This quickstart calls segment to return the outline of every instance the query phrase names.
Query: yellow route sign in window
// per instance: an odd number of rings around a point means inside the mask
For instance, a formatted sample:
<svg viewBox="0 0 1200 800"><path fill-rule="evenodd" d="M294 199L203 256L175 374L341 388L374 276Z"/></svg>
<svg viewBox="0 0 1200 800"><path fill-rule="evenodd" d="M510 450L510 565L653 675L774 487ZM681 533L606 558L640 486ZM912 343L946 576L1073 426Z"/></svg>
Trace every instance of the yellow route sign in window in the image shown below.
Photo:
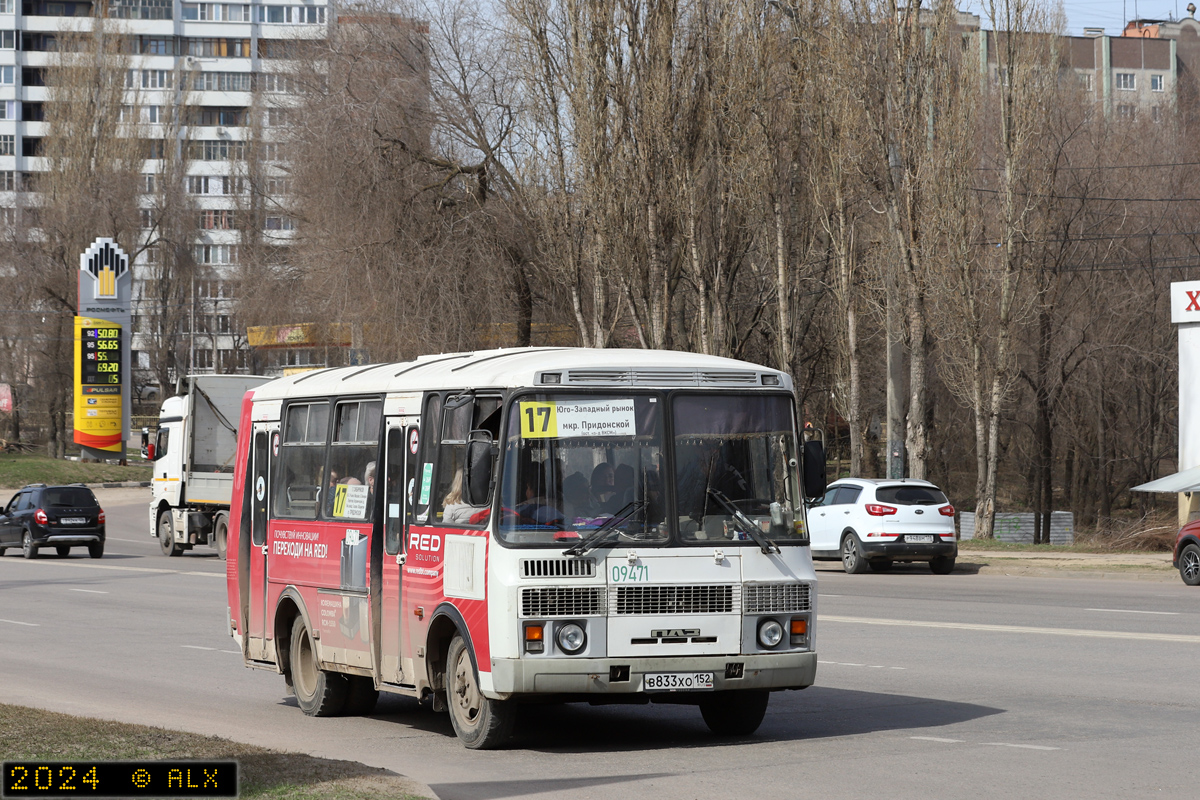
<svg viewBox="0 0 1200 800"><path fill-rule="evenodd" d="M522 438L558 438L558 431L556 407L555 402L545 402L525 401L519 403L521 424L521 432Z"/></svg>

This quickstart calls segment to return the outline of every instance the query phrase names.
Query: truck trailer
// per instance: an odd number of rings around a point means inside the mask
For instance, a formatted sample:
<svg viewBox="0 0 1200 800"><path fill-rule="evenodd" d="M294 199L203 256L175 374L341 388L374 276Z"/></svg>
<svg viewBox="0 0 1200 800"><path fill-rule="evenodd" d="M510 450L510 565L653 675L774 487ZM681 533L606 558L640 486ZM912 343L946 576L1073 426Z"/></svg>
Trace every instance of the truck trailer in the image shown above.
<svg viewBox="0 0 1200 800"><path fill-rule="evenodd" d="M263 376L241 375L195 375L181 379L175 396L167 398L162 404L156 436L146 455L153 463L153 494L149 509L150 534L157 538L164 556L177 556L199 544L215 546L221 558L225 557L237 435L236 426L244 393L272 379Z"/></svg>

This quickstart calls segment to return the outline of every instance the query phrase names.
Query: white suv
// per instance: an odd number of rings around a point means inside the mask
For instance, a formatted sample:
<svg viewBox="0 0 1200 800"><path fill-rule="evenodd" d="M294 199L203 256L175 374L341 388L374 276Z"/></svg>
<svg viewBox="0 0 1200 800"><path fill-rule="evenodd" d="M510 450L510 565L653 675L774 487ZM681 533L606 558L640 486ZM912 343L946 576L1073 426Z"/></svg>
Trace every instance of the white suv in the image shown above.
<svg viewBox="0 0 1200 800"><path fill-rule="evenodd" d="M886 571L894 562L927 561L935 574L949 574L953 569L957 552L954 508L940 489L927 481L911 479L876 479L844 478L831 484L822 500L807 511L813 560L841 560L846 573L860 574L869 567L876 571Z"/></svg>

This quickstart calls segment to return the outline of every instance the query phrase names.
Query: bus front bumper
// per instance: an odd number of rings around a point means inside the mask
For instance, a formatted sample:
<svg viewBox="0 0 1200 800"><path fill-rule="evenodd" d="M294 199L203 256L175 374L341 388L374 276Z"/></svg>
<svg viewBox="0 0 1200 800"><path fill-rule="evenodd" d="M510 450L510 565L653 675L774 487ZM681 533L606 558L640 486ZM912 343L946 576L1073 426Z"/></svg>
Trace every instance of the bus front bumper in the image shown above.
<svg viewBox="0 0 1200 800"><path fill-rule="evenodd" d="M714 691L762 689L802 689L814 684L817 660L815 651L771 654L653 658L611 658L573 659L564 657L515 659L492 659L490 675L480 675L481 693L493 699L506 699L512 695L527 694L632 694L643 692L643 675L655 673L713 673Z"/></svg>

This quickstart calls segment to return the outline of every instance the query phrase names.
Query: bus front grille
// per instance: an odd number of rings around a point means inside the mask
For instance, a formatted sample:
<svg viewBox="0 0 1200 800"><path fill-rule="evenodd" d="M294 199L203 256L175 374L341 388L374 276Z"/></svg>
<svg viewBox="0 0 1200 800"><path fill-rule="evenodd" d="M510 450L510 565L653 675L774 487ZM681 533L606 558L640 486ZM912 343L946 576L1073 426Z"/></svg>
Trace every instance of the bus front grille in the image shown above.
<svg viewBox="0 0 1200 800"><path fill-rule="evenodd" d="M526 617L566 617L599 616L605 614L605 597L604 586L592 587L564 587L524 588L521 592L521 616Z"/></svg>
<svg viewBox="0 0 1200 800"><path fill-rule="evenodd" d="M712 585L648 586L617 586L610 589L612 596L610 605L615 615L655 615L733 613L739 610L738 595L733 584Z"/></svg>
<svg viewBox="0 0 1200 800"><path fill-rule="evenodd" d="M765 613L781 613L804 612L811 610L809 584L785 583L769 583L765 584L748 584L743 587L743 602L747 614Z"/></svg>
<svg viewBox="0 0 1200 800"><path fill-rule="evenodd" d="M594 577L596 573L596 563L594 559L548 559L522 559L521 564L521 577L526 578L590 577Z"/></svg>

